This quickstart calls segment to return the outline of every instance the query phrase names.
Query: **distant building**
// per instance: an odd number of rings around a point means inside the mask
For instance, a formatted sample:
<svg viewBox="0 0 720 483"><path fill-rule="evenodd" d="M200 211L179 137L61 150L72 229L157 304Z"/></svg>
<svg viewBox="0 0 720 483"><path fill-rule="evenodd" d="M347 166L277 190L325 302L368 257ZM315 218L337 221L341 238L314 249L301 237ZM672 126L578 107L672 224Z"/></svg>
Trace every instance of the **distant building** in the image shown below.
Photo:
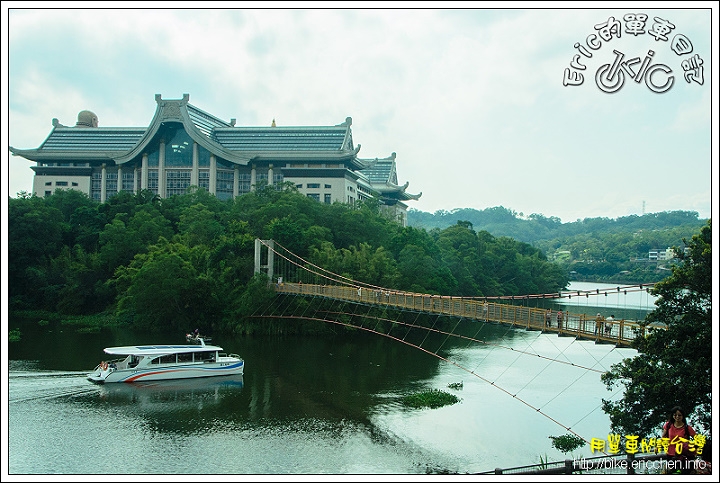
<svg viewBox="0 0 720 483"><path fill-rule="evenodd" d="M185 94L182 99L164 99L156 93L156 112L148 127L99 127L98 117L92 111L80 111L75 127L67 127L52 119L53 128L46 140L36 149L9 148L12 154L36 162L32 193L40 196L50 195L57 189L76 189L103 203L119 192L149 190L162 198L185 193L190 186L203 187L220 199L230 199L252 191L258 186L291 182L305 195L323 203L341 202L351 204L371 198L377 199L385 212L405 226L407 222L407 201L419 199L422 193L415 195L406 192L409 183L398 184L395 152L388 157L363 159L356 157L361 147L353 142L351 128L352 120L349 116L343 123L332 126L307 126L279 127L273 121L270 127L235 127L235 119L226 122L189 104L189 95Z"/></svg>
<svg viewBox="0 0 720 483"><path fill-rule="evenodd" d="M660 261L671 260L676 258L674 249L671 246L666 249L651 249L648 254L649 261ZM689 254L689 248L686 247L684 250L685 255Z"/></svg>

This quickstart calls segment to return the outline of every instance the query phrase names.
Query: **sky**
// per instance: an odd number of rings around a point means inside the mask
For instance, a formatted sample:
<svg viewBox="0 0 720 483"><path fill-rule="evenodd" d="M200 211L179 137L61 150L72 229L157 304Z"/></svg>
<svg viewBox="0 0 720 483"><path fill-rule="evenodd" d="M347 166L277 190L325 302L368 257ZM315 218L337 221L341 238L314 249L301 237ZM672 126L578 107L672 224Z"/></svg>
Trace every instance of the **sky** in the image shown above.
<svg viewBox="0 0 720 483"><path fill-rule="evenodd" d="M710 218L718 179L710 158L718 159L717 146L717 71L717 2L686 2L687 9L656 9L666 3L588 3L596 9L515 8L523 3L469 3L417 4L426 8L380 8L376 2L341 4L355 8L327 9L325 3L296 4L307 8L274 8L287 3L242 3L256 8L232 9L236 4L206 2L203 9L167 9L167 3L103 3L117 8L87 9L87 3L63 2L78 8L48 9L31 2L3 2L4 70L4 134L8 146L21 149L38 148L51 132L53 117L65 125L75 125L79 111L89 110L98 115L100 127L148 127L156 110L155 93L166 99L179 99L187 92L193 105L226 121L236 117L238 126L309 126L331 126L352 117L353 143L361 145L359 158L386 157L396 152L399 185L409 181L407 193L423 195L407 206L426 212L464 208L483 209L502 206L524 217L537 213L567 222L596 217L613 218L674 210L697 211L700 218ZM32 189L33 163L5 150L3 156L3 200ZM620 55L626 63L612 79L595 75L610 71ZM627 14L646 21L636 29ZM645 76L635 74L645 65Z"/></svg>

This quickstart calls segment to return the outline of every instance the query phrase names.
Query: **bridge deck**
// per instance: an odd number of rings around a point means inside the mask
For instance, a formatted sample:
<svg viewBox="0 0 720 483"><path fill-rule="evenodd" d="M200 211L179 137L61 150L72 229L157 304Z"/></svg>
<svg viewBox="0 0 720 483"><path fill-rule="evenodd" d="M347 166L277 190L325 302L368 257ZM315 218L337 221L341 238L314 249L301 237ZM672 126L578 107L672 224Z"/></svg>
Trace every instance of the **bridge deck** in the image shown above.
<svg viewBox="0 0 720 483"><path fill-rule="evenodd" d="M546 325L546 309L491 302L469 298L377 290L334 285L321 285L285 282L274 285L276 293L315 296L371 305L386 306L393 308L473 319L481 321L507 324L516 327L547 332L555 332L562 336L569 336L628 347L637 335L644 336L646 329L634 321L623 320L607 321L603 319L600 324L600 330L596 330L597 324L595 317L565 311L559 324L556 318L556 312L552 313L550 325Z"/></svg>

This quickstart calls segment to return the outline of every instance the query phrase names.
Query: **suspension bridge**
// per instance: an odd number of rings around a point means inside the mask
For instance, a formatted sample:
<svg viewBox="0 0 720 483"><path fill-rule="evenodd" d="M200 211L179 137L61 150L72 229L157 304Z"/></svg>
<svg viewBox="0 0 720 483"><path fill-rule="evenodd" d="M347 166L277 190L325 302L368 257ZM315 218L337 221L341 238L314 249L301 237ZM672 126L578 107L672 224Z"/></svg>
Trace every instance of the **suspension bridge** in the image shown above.
<svg viewBox="0 0 720 483"><path fill-rule="evenodd" d="M255 272L267 273L276 293L320 298L346 302L359 305L401 312L407 311L510 325L514 327L556 333L561 336L613 344L619 347L630 347L635 337L644 337L649 330L662 329L662 326L644 326L633 320L617 320L567 311L552 314L548 309L523 305L531 300L597 296L607 294L609 290L569 291L546 294L488 297L466 297L408 292L374 285L350 279L329 271L297 256L274 241L255 239ZM648 291L653 284L618 286L615 290L620 293ZM337 319L324 321L337 323Z"/></svg>
<svg viewBox="0 0 720 483"><path fill-rule="evenodd" d="M606 290L579 291L515 296L481 297L465 297L408 292L357 281L330 271L298 256L273 240L255 239L255 273L266 273L277 298L251 317L265 319L302 320L336 324L373 333L416 348L454 366L502 391L590 445L590 441L545 411L543 405L539 406L521 398L516 390L503 387L474 369L441 354L442 341L439 346L432 346L430 334L440 335L444 340L454 337L473 343L491 345L545 360L549 363L566 364L584 372L605 373L607 369L575 363L560 356L548 356L529 350L506 347L477 338L483 326L493 324L545 333L555 333L559 336L613 345L617 348L630 347L635 338L645 336L649 331L665 328L661 326L645 326L634 320L608 320L568 311L554 313L545 308L524 305L532 300L571 297L587 297L606 294ZM649 291L651 284L616 287L617 292ZM561 388L551 400L563 393L575 382L570 380L568 387ZM317 303L296 303L299 298L311 298ZM455 320L449 324L438 324L439 319ZM425 338L412 336L419 331L425 334ZM588 414L597 411L596 407L590 409Z"/></svg>

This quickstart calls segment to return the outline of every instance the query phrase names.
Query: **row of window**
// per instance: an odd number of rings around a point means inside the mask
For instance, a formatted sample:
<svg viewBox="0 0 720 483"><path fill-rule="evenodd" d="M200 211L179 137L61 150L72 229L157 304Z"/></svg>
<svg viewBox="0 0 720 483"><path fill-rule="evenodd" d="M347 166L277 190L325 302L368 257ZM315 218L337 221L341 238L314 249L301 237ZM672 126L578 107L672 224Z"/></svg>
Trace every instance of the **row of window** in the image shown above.
<svg viewBox="0 0 720 483"><path fill-rule="evenodd" d="M320 202L320 194L311 193L306 196L316 201ZM330 194L324 194L324 203L327 204L331 204L332 202L332 195Z"/></svg>
<svg viewBox="0 0 720 483"><path fill-rule="evenodd" d="M320 187L320 183L308 183L307 186L308 189L319 189ZM324 184L324 188L327 189L332 189L332 185L330 184ZM298 184L296 184L297 189L301 189L303 188L303 184L302 183Z"/></svg>
<svg viewBox="0 0 720 483"><path fill-rule="evenodd" d="M165 196L180 195L185 193L190 184L191 170L165 170L166 177L165 188ZM216 182L216 197L225 200L233 198L235 171L217 171ZM101 201L102 185L102 172L94 172L91 177L91 198L97 201ZM105 178L105 184L106 196L111 197L117 193L117 172L107 172ZM247 173L238 173L238 195L251 192L251 175ZM122 190L132 192L136 189L134 172L122 172ZM159 186L158 170L149 170L147 188L157 194ZM210 184L210 174L208 170L203 170L198 173L198 186L209 190ZM280 172L273 176L274 183L280 185L283 181L283 176ZM258 173L257 178L258 182L267 182L267 173ZM137 187L142 185L142 172L137 170Z"/></svg>
<svg viewBox="0 0 720 483"><path fill-rule="evenodd" d="M216 358L216 351L204 351L200 352L193 352L164 355L151 360L149 364L172 364L186 362L214 362Z"/></svg>

